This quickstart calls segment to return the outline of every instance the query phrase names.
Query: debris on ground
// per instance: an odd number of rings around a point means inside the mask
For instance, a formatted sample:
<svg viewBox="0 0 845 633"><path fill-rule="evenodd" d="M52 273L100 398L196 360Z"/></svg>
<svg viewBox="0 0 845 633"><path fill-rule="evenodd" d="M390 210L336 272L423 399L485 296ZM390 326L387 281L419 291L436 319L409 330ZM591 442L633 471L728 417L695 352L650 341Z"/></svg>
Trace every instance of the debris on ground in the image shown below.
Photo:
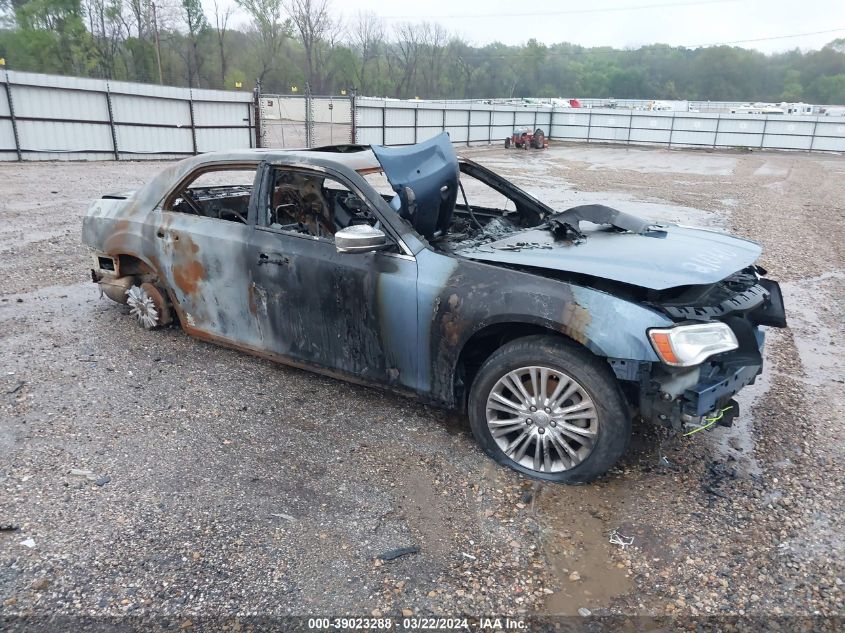
<svg viewBox="0 0 845 633"><path fill-rule="evenodd" d="M417 546L410 546L401 548L393 549L382 553L377 556L378 560L387 561L394 560L401 557L413 554L416 554L420 552L420 548Z"/></svg>

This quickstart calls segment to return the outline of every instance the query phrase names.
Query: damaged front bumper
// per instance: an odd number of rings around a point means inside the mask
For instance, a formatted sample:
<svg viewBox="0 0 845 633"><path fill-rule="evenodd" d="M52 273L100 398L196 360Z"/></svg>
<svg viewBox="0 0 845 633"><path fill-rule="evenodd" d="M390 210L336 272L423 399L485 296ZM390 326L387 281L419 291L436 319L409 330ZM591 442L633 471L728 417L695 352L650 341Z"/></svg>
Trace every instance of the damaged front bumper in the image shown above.
<svg viewBox="0 0 845 633"><path fill-rule="evenodd" d="M639 410L644 419L679 431L686 426L701 427L706 421L717 422L728 427L739 412L739 405L732 399L741 389L755 382L757 376L762 372L765 335L760 326L786 327L786 319L781 291L777 282L761 278L760 285L765 291L767 301L743 314L723 315L719 320L728 325L736 337L739 346L733 351L716 355L699 365L688 368L676 369L660 364L652 364L640 377Z"/></svg>
<svg viewBox="0 0 845 633"><path fill-rule="evenodd" d="M688 425L693 427L701 425L704 419L718 416L719 424L728 426L740 411L733 398L742 388L753 383L762 370L762 362L750 364L718 363L707 363L694 369L691 376L681 376L664 374L658 370L643 387L640 397L640 413L644 419L660 425L679 430Z"/></svg>

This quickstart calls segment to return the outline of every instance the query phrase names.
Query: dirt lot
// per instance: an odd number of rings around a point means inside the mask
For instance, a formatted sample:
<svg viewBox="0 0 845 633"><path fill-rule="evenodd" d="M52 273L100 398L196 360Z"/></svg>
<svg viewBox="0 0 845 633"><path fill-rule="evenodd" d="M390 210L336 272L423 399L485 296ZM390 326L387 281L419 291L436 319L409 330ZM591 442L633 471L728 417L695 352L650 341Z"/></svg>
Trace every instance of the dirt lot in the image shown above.
<svg viewBox="0 0 845 633"><path fill-rule="evenodd" d="M469 153L560 206L597 200L650 217L728 229L763 242L763 264L784 286L790 329L769 331L766 374L740 398L744 413L734 426L675 440L653 429L636 428L633 449L619 468L596 484L577 488L538 484L495 465L476 448L463 419L400 398L284 367L191 339L176 329L148 332L134 325L125 308L100 297L89 279L87 253L79 242L81 219L88 202L104 192L137 187L163 166L159 163L0 164L0 350L3 360L0 378L0 522L20 529L0 532L0 601L3 614L169 615L183 620L214 614L572 614L705 615L843 615L845 438L843 338L845 334L845 158L796 154L729 154L568 146L535 153L476 148ZM420 551L382 564L376 555L410 545ZM627 548L609 542L613 532L634 541Z"/></svg>

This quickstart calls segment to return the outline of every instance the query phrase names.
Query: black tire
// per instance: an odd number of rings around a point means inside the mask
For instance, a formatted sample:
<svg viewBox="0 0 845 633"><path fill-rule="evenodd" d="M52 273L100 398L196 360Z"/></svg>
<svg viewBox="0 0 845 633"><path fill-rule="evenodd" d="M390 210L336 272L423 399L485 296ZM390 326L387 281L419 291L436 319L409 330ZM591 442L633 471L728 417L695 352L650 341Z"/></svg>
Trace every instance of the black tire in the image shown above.
<svg viewBox="0 0 845 633"><path fill-rule="evenodd" d="M536 479L572 484L587 483L606 473L627 450L631 433L631 416L618 383L609 366L580 346L560 336L548 335L536 335L518 339L502 346L487 359L480 369L471 386L468 404L468 416L474 437L484 451L497 462ZM548 472L535 470L511 459L498 444L488 425L487 410L488 397L501 378L509 372L531 366L546 367L564 374L576 382L591 399L595 409L597 432L591 450L581 462L564 470Z"/></svg>
<svg viewBox="0 0 845 633"><path fill-rule="evenodd" d="M505 148L508 149L512 146L511 145L512 139L509 137L505 139L504 144Z"/></svg>
<svg viewBox="0 0 845 633"><path fill-rule="evenodd" d="M533 145L535 149L543 149L545 145L545 140L544 133L542 129L539 128L535 130L533 140Z"/></svg>

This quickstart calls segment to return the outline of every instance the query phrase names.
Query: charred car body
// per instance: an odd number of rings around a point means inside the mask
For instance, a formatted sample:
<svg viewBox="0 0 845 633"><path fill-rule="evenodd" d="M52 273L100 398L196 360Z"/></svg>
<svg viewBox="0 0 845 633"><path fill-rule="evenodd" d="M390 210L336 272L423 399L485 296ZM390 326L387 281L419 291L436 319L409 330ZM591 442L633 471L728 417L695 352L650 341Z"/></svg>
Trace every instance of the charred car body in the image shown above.
<svg viewBox="0 0 845 633"><path fill-rule="evenodd" d="M728 422L737 411L731 397L761 372L762 325L786 326L780 290L754 262L762 251L756 243L715 232L649 222L597 204L558 212L479 164L456 157L447 136L404 148L342 146L306 151L247 150L197 156L169 167L136 193L105 196L91 206L83 222L83 240L94 252L93 279L109 297L127 305L143 326L154 327L177 321L189 334L300 367L411 395L430 403L467 412L475 438L492 458L531 476L570 483L588 481L609 469L626 449L634 416L681 430Z"/></svg>

